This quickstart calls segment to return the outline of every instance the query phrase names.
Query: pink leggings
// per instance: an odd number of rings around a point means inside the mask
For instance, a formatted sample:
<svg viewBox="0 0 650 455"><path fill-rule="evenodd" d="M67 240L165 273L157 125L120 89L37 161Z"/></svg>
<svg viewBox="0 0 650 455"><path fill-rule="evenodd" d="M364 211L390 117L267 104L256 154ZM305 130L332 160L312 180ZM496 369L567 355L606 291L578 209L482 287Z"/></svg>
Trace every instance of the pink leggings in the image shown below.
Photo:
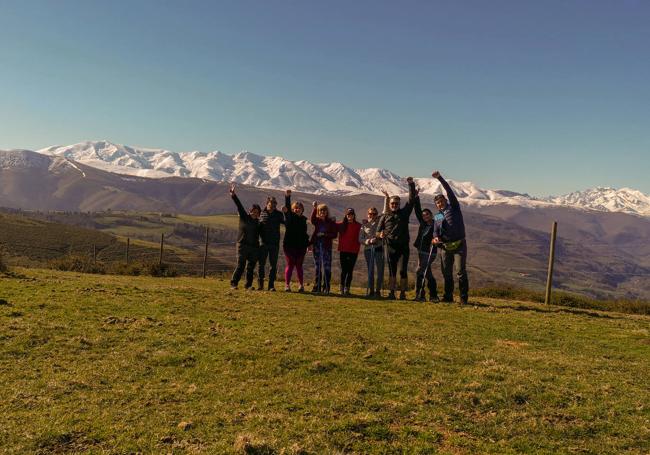
<svg viewBox="0 0 650 455"><path fill-rule="evenodd" d="M299 282L302 287L303 283L303 263L306 252L306 248L300 248L286 247L285 245L284 250L286 266L285 269L285 282L288 286L290 284L293 271L294 266L295 267Z"/></svg>

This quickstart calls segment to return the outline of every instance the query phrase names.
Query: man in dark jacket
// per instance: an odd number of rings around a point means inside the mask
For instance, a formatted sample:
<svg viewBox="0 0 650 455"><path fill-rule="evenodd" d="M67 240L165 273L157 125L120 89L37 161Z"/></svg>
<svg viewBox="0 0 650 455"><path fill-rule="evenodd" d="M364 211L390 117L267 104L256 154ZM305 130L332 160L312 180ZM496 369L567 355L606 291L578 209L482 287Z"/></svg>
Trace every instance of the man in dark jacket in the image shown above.
<svg viewBox="0 0 650 455"><path fill-rule="evenodd" d="M235 193L235 184L233 183L230 189L231 197L236 205L239 213L239 223L237 245L237 265L231 280L231 288L236 289L243 273L246 267L246 278L245 289L251 289L253 281L255 268L259 255L259 247L260 225L259 223L260 209L259 205L253 204L248 214Z"/></svg>
<svg viewBox="0 0 650 455"><path fill-rule="evenodd" d="M409 199L405 206L400 209L400 199L397 195L389 198L389 211L382 216L377 230L381 239L385 239L387 245L389 272L389 291L388 299L395 300L396 281L398 264L401 259L401 266L399 270L401 280L400 285L400 300L406 300L406 290L408 285L407 276L407 272L409 257L409 242L410 238L409 231L409 219L414 206L416 192L414 182L412 178L408 176L407 181L409 188ZM388 193L384 193L387 198Z"/></svg>
<svg viewBox="0 0 650 455"><path fill-rule="evenodd" d="M276 277L279 252L280 238L280 225L284 223L284 216L281 211L277 210L277 202L275 197L268 197L265 207L260 216L261 236L262 243L260 249L260 253L258 275L259 285L258 287L261 291L264 287L265 269L267 258L269 262L268 291L275 291L274 285Z"/></svg>
<svg viewBox="0 0 650 455"><path fill-rule="evenodd" d="M416 301L425 301L425 280L429 291L429 302L439 303L439 299L437 293L437 284L432 272L431 267L436 258L437 251L437 247L433 242L435 224L433 214L428 208L422 209L421 204L420 197L416 195L414 211L419 222L419 227L417 237L413 244L418 252L418 266L416 272ZM443 216L437 215L441 218Z"/></svg>
<svg viewBox="0 0 650 455"><path fill-rule="evenodd" d="M443 301L452 303L454 289L453 272L455 260L457 256L459 265L457 272L461 304L468 304L469 281L466 268L467 250L464 221L459 202L452 189L438 171L433 171L432 176L439 180L446 193L449 200L442 194L435 196L434 201L442 216L435 224L433 242L442 247L441 268L444 279L444 292Z"/></svg>

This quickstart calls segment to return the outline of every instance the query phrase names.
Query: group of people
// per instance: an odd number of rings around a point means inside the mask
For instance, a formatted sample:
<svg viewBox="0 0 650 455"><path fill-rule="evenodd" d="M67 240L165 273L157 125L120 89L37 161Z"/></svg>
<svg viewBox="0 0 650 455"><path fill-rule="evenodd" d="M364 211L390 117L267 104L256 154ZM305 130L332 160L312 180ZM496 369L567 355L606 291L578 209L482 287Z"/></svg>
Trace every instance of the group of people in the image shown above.
<svg viewBox="0 0 650 455"><path fill-rule="evenodd" d="M237 265L231 280L231 288L236 289L244 273L246 289L252 289L256 266L258 270L258 290L264 290L267 260L269 267L267 290L274 291L281 237L280 226L286 226L282 245L286 266L284 271L285 291L290 292L292 275L295 269L299 285L298 292L304 292L303 263L308 250L312 250L315 267L315 281L312 293L330 294L333 243L337 238L341 270L340 291L341 295L349 295L356 262L362 247L368 270L367 297L382 297L385 265L388 267L388 299L405 300L408 286L407 274L411 247L409 228L410 218L413 210L419 223L417 236L413 244L417 251L416 294L414 300L438 302L437 284L431 269L439 249L441 253L441 269L444 280L443 302L452 302L454 287L453 270L457 261L460 303L467 304L469 287L466 267L467 253L464 223L460 205L452 189L437 170L431 175L439 180L447 195L439 194L434 197L437 214L428 208L423 208L413 178L407 178L409 190L408 201L402 206L400 196L391 196L384 191L385 200L382 215L374 206L368 209L367 218L358 223L354 209L346 209L343 220L338 222L331 216L327 205L314 201L309 219L305 216L302 202L291 202L291 190L286 190L284 206L279 211L275 197L268 197L264 209L254 203L247 212L237 196L235 184L230 186L230 193L239 213L239 228L237 244ZM308 235L309 223L313 226L312 234Z"/></svg>

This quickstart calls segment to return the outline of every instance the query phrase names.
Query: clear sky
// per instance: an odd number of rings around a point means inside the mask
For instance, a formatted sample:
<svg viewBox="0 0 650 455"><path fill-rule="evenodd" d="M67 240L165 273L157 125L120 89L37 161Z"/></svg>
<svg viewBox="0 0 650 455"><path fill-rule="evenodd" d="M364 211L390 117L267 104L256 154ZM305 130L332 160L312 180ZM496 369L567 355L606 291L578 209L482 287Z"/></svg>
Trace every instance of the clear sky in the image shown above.
<svg viewBox="0 0 650 455"><path fill-rule="evenodd" d="M650 192L650 0L336 1L216 1L0 0L0 148L38 148L104 139L129 145L233 153L241 150L319 162L340 161L354 167L386 167L402 175L427 176L434 167L453 179L473 181L483 187L511 189L536 195L559 194L595 186L630 187Z"/></svg>

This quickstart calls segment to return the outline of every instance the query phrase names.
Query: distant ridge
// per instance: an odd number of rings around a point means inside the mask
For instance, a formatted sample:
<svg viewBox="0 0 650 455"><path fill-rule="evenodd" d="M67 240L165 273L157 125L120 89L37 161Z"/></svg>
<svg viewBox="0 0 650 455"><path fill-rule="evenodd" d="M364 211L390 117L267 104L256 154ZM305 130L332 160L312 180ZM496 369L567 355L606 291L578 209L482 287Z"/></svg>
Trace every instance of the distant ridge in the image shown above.
<svg viewBox="0 0 650 455"><path fill-rule="evenodd" d="M279 157L268 157L246 152L229 155L218 151L208 152L193 151L177 153L162 149L135 147L104 141L88 141L66 146L52 146L36 151L41 154L59 157L110 172L152 178L172 177L191 177L220 182L234 182L263 188L282 189L288 188L308 193L328 195L380 194L383 188L392 193L406 193L407 189L404 178L389 170L377 168L353 169L341 163L314 163L304 160L292 161ZM450 180L450 183L461 200L468 205L482 206L500 204L528 207L564 206L581 209L611 212L620 212L650 217L650 196L632 189L595 188L554 197L536 198L529 195L506 190L485 190L470 182ZM431 178L415 178L422 194L432 195L441 191L439 183Z"/></svg>

